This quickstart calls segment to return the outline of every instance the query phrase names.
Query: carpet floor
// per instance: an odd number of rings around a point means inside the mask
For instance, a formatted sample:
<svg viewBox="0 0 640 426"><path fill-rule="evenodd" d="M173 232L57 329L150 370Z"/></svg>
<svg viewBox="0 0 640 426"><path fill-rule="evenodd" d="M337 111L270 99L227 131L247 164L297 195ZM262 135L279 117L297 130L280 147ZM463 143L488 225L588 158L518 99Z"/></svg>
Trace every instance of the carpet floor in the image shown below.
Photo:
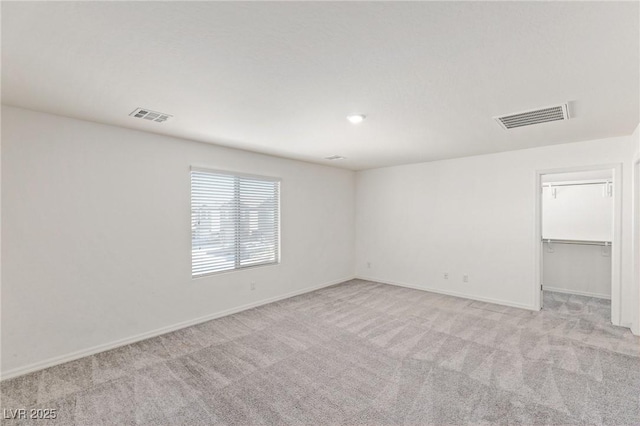
<svg viewBox="0 0 640 426"><path fill-rule="evenodd" d="M640 340L627 329L609 325L609 301L547 292L544 298L545 310L535 312L359 280L333 286L2 382L2 409L56 409L57 420L4 420L4 424L71 425L335 425L512 424L640 424Z"/></svg>

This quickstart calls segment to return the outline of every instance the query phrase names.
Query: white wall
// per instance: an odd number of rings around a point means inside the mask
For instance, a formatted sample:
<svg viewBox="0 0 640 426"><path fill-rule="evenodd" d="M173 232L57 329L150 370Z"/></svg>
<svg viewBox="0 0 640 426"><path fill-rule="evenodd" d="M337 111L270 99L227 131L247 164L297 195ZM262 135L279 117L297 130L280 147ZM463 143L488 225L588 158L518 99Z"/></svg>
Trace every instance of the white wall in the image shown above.
<svg viewBox="0 0 640 426"><path fill-rule="evenodd" d="M545 290L555 291L611 299L611 247L565 244L551 244L553 252L549 252L547 244L545 244L543 255L543 282Z"/></svg>
<svg viewBox="0 0 640 426"><path fill-rule="evenodd" d="M552 189L544 185L541 198L542 210L542 238L547 239L595 241L612 241L614 230L614 197L604 196L605 191L612 188L605 184L592 185L575 185L557 186ZM551 195L555 192L556 196Z"/></svg>
<svg viewBox="0 0 640 426"><path fill-rule="evenodd" d="M532 309L535 305L535 280L536 268L534 254L538 244L535 237L536 170L616 163L623 163L622 202L622 255L621 324L630 325L637 306L632 301L631 209L631 163L629 154L632 142L629 136L472 157L363 171L357 173L356 218L356 272L357 276L433 290ZM469 283L463 283L462 274L469 274ZM449 280L443 278L443 272L449 272Z"/></svg>
<svg viewBox="0 0 640 426"><path fill-rule="evenodd" d="M294 161L3 106L2 141L2 255L2 374L9 375L97 347L290 293L352 278L354 261L354 172ZM282 178L282 264L191 280L190 272L190 164ZM257 290L250 291L250 281L257 282Z"/></svg>

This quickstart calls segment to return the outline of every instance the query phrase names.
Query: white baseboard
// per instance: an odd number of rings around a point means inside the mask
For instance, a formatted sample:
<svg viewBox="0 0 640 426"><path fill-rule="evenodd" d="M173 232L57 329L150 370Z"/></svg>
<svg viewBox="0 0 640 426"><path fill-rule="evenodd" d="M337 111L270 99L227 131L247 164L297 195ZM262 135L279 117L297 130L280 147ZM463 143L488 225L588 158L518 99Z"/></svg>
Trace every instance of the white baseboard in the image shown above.
<svg viewBox="0 0 640 426"><path fill-rule="evenodd" d="M567 289L550 286L543 285L543 291L545 290L549 291L554 292L569 294L584 296L598 298L611 300L611 296L606 294L587 292Z"/></svg>
<svg viewBox="0 0 640 426"><path fill-rule="evenodd" d="M414 289L457 297L501 305L506 306L529 310L538 311L533 305L529 305L521 304L499 299L488 298L479 296L444 290L400 282L379 279L371 277L356 276L356 279L360 279L370 281Z"/></svg>
<svg viewBox="0 0 640 426"><path fill-rule="evenodd" d="M354 279L353 276L341 279L332 281L262 300L190 320L185 321L126 338L84 349L67 354L51 358L31 364L9 370L0 374L1 380L5 380L64 363L137 342L208 321L274 302L310 292Z"/></svg>

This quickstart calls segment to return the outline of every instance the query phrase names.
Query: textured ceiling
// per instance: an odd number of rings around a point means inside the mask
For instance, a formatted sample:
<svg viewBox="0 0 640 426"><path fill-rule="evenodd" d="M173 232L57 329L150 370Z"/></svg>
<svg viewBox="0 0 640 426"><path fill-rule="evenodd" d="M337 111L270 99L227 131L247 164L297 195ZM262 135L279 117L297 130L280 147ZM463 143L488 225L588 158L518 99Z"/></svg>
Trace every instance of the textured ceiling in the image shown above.
<svg viewBox="0 0 640 426"><path fill-rule="evenodd" d="M362 169L631 134L639 120L639 2L587 2L284 2L274 3L252 2L2 2L2 102L8 104L67 116L347 168ZM571 101L572 120L504 131L491 117ZM171 121L159 124L127 116L138 106L175 115ZM361 125L352 125L344 117L353 112L369 116ZM348 159L330 162L322 158L336 153Z"/></svg>

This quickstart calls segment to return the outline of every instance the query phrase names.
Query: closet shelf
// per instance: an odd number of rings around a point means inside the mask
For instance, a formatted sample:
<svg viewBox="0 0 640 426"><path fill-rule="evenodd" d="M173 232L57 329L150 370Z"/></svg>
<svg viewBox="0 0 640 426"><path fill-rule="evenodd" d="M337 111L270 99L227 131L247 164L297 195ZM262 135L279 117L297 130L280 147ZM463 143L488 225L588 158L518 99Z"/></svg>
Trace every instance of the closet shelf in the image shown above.
<svg viewBox="0 0 640 426"><path fill-rule="evenodd" d="M607 246L611 246L611 241L600 241L580 240L558 239L551 239L543 238L542 241L543 243L562 244L569 244L586 245Z"/></svg>

